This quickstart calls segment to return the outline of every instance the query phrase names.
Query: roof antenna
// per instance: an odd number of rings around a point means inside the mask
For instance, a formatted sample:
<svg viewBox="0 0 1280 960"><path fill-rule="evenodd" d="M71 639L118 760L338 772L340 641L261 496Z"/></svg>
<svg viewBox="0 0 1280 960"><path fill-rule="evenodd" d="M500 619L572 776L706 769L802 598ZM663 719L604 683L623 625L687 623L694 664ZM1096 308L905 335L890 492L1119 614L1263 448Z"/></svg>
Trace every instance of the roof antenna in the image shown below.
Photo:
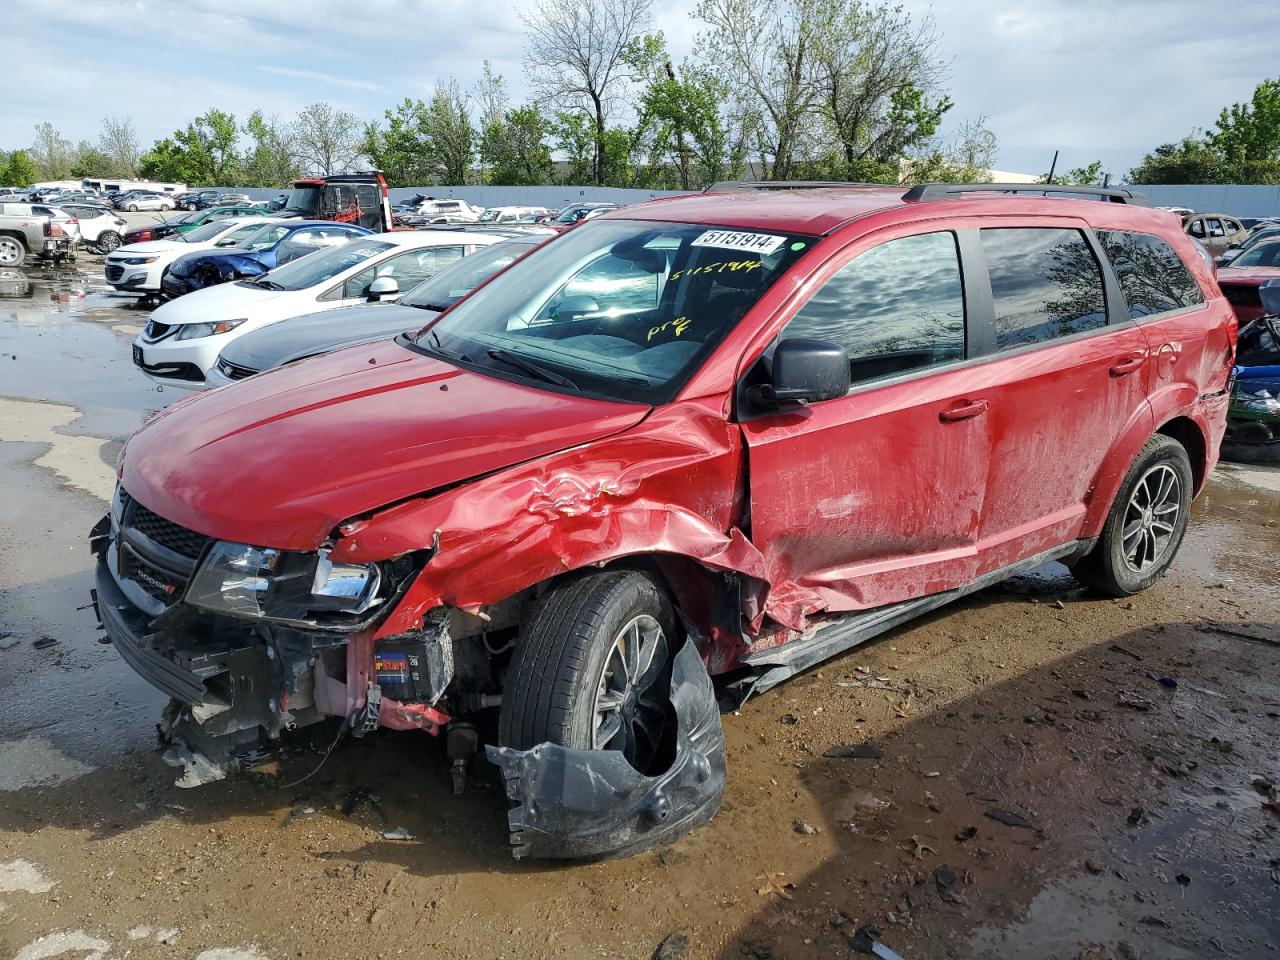
<svg viewBox="0 0 1280 960"><path fill-rule="evenodd" d="M1054 183L1054 175L1059 155L1059 151L1055 150L1049 173L1046 181L1047 185L1052 186ZM1047 189L1043 195L1047 197L1049 191Z"/></svg>

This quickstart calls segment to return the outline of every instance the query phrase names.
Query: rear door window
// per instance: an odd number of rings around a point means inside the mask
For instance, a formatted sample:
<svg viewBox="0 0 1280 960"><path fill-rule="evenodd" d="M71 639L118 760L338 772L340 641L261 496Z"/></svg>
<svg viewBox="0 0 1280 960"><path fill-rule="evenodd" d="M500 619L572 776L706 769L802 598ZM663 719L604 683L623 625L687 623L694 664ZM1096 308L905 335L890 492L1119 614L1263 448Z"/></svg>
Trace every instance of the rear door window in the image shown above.
<svg viewBox="0 0 1280 960"><path fill-rule="evenodd" d="M979 231L990 275L994 309L996 350L1008 350L1089 331L1106 325L1106 305L1101 268L1080 230L1060 228L992 228Z"/></svg>
<svg viewBox="0 0 1280 960"><path fill-rule="evenodd" d="M1168 243L1156 236L1143 233L1119 231L1099 231L1098 236L1118 279L1132 319L1141 319L1204 303L1202 291L1186 266Z"/></svg>
<svg viewBox="0 0 1280 960"><path fill-rule="evenodd" d="M963 287L955 235L947 231L894 239L862 253L832 276L789 322L782 335L786 338L811 338L842 344L850 356L852 382L856 384L963 359L965 352L965 321Z"/></svg>
<svg viewBox="0 0 1280 960"><path fill-rule="evenodd" d="M342 295L345 299L365 296L374 279L381 277L390 277L396 279L400 291L405 291L436 274L446 266L461 258L465 252L463 246L440 246L412 250L389 258L349 278L344 285Z"/></svg>

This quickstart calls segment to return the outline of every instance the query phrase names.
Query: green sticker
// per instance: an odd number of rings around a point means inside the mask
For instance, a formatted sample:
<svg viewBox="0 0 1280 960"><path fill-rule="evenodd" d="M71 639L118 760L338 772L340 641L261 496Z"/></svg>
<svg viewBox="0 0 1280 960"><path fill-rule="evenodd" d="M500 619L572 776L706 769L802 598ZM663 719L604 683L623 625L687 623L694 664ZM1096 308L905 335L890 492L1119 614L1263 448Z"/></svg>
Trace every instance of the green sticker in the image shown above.
<svg viewBox="0 0 1280 960"><path fill-rule="evenodd" d="M798 251L803 250L806 246L806 244L802 242L793 242L790 246L791 251Z"/></svg>

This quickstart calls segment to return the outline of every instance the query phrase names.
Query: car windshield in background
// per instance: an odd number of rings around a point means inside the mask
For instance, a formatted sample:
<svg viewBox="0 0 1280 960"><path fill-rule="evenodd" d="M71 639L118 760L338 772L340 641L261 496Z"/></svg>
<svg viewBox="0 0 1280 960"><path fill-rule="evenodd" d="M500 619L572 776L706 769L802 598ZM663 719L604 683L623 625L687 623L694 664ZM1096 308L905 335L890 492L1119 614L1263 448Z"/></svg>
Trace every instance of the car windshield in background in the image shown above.
<svg viewBox="0 0 1280 960"><path fill-rule="evenodd" d="M1254 246L1242 254L1230 263L1229 267L1246 267L1250 266L1273 267L1280 266L1280 241L1272 240Z"/></svg>
<svg viewBox="0 0 1280 960"><path fill-rule="evenodd" d="M402 305L431 310L443 310L465 296L477 286L530 250L534 244L522 242L503 242L484 247L447 267L438 274L415 287L399 301Z"/></svg>
<svg viewBox="0 0 1280 960"><path fill-rule="evenodd" d="M202 242L216 238L228 227L230 221L214 220L206 223L185 234L180 235L174 238L185 242L193 243Z"/></svg>
<svg viewBox="0 0 1280 960"><path fill-rule="evenodd" d="M317 186L296 186L291 189L285 204L285 210L300 212L309 215L314 214L318 207L321 195L321 188Z"/></svg>
<svg viewBox="0 0 1280 960"><path fill-rule="evenodd" d="M492 280L482 295L464 300L413 339L418 348L447 360L528 382L620 400L656 403L669 401L707 355L789 266L818 239L701 225L595 219L535 251Z"/></svg>
<svg viewBox="0 0 1280 960"><path fill-rule="evenodd" d="M257 280L241 282L251 285L269 286L273 290L300 290L325 282L347 269L395 248L395 244L362 238L345 244L302 257L272 271Z"/></svg>
<svg viewBox="0 0 1280 960"><path fill-rule="evenodd" d="M274 246L289 233L289 228L284 225L255 225L247 235L237 239L236 247L255 251L269 249ZM231 237L236 237L236 233L232 233Z"/></svg>

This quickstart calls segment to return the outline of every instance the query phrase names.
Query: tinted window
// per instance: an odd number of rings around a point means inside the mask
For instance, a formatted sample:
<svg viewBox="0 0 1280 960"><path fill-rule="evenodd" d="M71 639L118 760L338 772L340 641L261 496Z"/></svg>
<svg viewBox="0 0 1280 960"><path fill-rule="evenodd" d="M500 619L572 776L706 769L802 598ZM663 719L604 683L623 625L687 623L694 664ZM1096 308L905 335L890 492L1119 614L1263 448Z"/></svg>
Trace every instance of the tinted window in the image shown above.
<svg viewBox="0 0 1280 960"><path fill-rule="evenodd" d="M996 349L1003 350L1063 337L1101 327L1106 324L1105 300L1101 270L1082 234L1078 230L1011 228L979 231L991 278L995 317Z"/></svg>
<svg viewBox="0 0 1280 960"><path fill-rule="evenodd" d="M954 234L942 232L895 239L862 253L828 280L789 323L782 336L789 338L813 338L842 344L850 355L852 380L856 383L894 375L901 372L964 358L964 304L960 268Z"/></svg>
<svg viewBox="0 0 1280 960"><path fill-rule="evenodd" d="M1163 239L1147 234L1115 231L1100 231L1098 235L1118 278L1132 318L1138 319L1204 302L1200 288L1174 250Z"/></svg>
<svg viewBox="0 0 1280 960"><path fill-rule="evenodd" d="M349 278L344 285L342 296L348 298L365 296L374 279L381 277L390 277L396 280L400 291L404 291L433 276L445 267L461 258L464 252L462 246L443 246L417 249L389 258Z"/></svg>
<svg viewBox="0 0 1280 960"><path fill-rule="evenodd" d="M1280 242L1274 241L1268 241L1256 245L1240 255L1228 265L1232 267L1245 267L1256 266L1271 267L1280 266Z"/></svg>

